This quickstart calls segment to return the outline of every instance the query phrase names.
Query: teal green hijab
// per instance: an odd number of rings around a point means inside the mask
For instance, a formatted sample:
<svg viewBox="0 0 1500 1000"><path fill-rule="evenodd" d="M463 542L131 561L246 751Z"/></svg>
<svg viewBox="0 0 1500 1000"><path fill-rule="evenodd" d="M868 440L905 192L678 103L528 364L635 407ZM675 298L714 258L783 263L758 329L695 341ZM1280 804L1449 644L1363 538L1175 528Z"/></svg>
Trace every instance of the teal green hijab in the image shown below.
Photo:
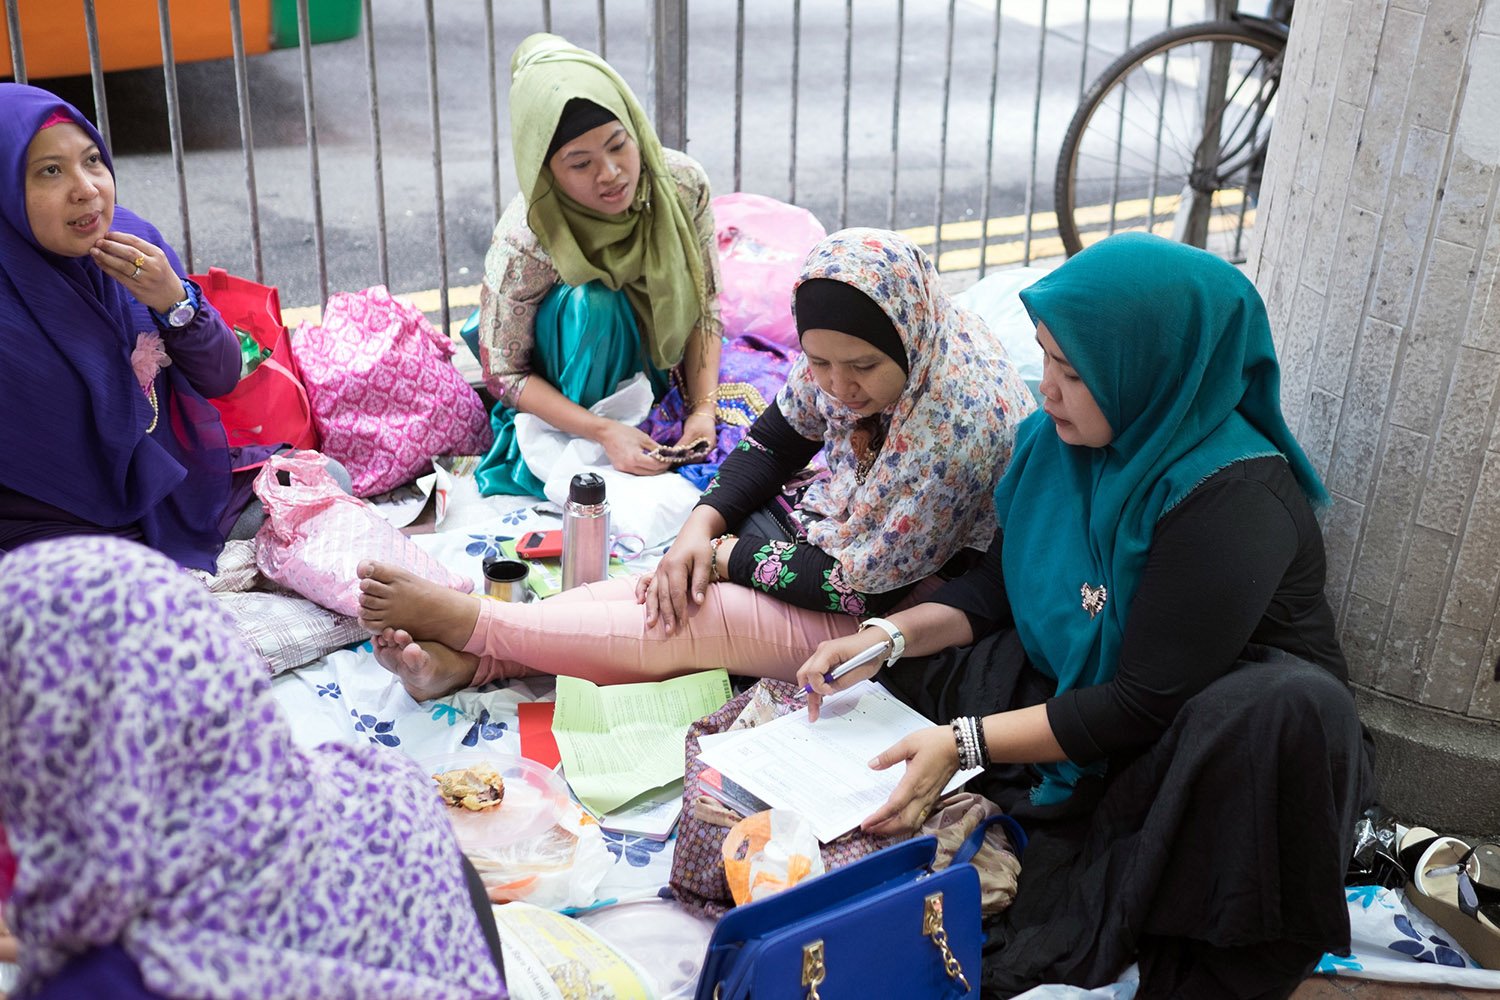
<svg viewBox="0 0 1500 1000"><path fill-rule="evenodd" d="M1206 252L1155 236L1133 233L1113 236L1082 252L1019 294L1034 322L1045 325L1109 422L1115 438L1102 449L1070 445L1060 440L1051 419L1039 409L1019 427L1013 460L995 490L997 517L1003 531L1003 572L1020 639L1033 665L1056 680L1056 693L1106 683L1117 673L1120 642L1157 521L1212 474L1241 459L1281 455L1313 503L1327 503L1327 493L1281 414L1278 366L1263 302L1253 284L1232 265ZM1041 766L1044 780L1032 793L1039 805L1064 800L1083 769L1069 762Z"/></svg>

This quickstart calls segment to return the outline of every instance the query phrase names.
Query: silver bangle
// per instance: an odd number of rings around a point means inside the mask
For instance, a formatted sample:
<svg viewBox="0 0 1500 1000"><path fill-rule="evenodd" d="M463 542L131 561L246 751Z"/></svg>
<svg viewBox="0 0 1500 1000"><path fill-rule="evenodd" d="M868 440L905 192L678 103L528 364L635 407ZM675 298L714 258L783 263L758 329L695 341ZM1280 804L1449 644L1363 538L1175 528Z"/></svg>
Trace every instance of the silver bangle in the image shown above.
<svg viewBox="0 0 1500 1000"><path fill-rule="evenodd" d="M904 654L906 646L905 636L899 627L884 618L873 617L864 620L860 626L860 631L872 626L880 629L886 633L889 638L891 646L891 651L885 662L885 666L891 666Z"/></svg>

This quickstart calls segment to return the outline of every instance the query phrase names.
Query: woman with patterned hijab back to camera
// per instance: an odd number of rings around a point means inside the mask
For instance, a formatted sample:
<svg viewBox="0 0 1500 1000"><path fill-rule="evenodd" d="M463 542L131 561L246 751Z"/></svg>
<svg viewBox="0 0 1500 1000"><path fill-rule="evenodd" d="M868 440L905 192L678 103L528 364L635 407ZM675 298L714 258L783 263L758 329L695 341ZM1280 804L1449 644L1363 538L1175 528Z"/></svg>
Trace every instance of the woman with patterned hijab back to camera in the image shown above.
<svg viewBox="0 0 1500 1000"><path fill-rule="evenodd" d="M37 542L0 558L0 774L0 823L18 864L3 915L19 942L22 983L16 997L43 1000L95 997L113 1000L393 1000L502 1000L506 995L493 916L478 875L463 857L432 778L404 755L369 745L299 747L271 692L264 666L208 590L166 558L138 544L111 537L78 537Z"/></svg>

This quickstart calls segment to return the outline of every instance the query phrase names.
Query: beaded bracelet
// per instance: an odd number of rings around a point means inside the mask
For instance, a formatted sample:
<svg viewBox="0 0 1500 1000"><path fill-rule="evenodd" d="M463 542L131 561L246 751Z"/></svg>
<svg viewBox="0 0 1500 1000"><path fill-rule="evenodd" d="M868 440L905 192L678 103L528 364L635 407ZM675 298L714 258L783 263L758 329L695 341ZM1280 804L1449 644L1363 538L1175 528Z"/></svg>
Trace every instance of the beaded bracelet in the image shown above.
<svg viewBox="0 0 1500 1000"><path fill-rule="evenodd" d="M711 559L710 564L711 583L716 583L727 578L727 565L725 575L721 575L718 569L718 551L721 544L727 540L736 539L736 535L725 533L710 540Z"/></svg>
<svg viewBox="0 0 1500 1000"><path fill-rule="evenodd" d="M983 719L976 717L955 717L951 722L958 754L958 765L960 770L969 770L987 767L991 763L983 730Z"/></svg>

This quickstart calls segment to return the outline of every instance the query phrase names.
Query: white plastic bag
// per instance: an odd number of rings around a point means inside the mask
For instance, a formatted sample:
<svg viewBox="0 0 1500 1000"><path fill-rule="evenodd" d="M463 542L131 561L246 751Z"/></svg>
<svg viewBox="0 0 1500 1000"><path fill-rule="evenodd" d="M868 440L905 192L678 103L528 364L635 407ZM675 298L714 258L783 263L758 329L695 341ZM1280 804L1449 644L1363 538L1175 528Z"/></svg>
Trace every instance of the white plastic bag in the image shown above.
<svg viewBox="0 0 1500 1000"><path fill-rule="evenodd" d="M605 480L612 534L639 536L648 550L673 539L700 497L700 492L681 476L669 473L653 476L637 476L615 470L601 445L557 429L533 414L517 413L515 427L520 452L533 473L544 482L544 496L560 508L566 500L572 476L581 472L595 472ZM589 410L597 415L633 426L643 421L653 405L652 389L644 374L639 373Z"/></svg>
<svg viewBox="0 0 1500 1000"><path fill-rule="evenodd" d="M1004 346L1012 363L1036 395L1042 375L1043 354L1035 339L1035 327L1017 294L1049 272L1046 268L1022 267L996 271L953 297L954 303L979 315Z"/></svg>
<svg viewBox="0 0 1500 1000"><path fill-rule="evenodd" d="M522 901L548 909L588 906L595 901L596 891L613 862L597 823L585 818L579 807L569 805L569 818L562 819L543 834L507 845L465 852L480 876L490 900L497 903Z"/></svg>

